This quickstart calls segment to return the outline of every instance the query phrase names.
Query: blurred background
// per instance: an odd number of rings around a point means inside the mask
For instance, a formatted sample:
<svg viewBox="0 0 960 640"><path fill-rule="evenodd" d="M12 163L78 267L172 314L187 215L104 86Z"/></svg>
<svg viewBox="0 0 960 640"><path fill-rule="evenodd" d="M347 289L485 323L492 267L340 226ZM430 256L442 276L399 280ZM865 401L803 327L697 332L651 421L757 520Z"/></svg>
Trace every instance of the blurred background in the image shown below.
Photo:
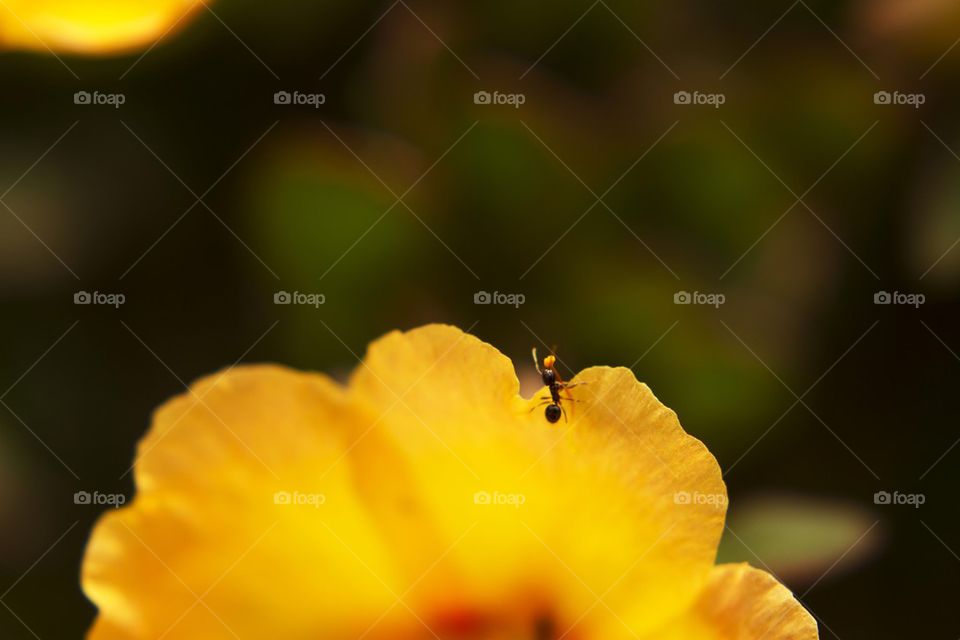
<svg viewBox="0 0 960 640"><path fill-rule="evenodd" d="M20 2L0 6L0 204L0 462L0 638L78 638L96 613L77 585L87 532L106 505L84 504L76 492L133 495L129 466L153 408L200 376L239 362L273 361L346 377L369 341L392 329L444 321L470 330L513 358L527 391L533 388L530 346L556 347L567 372L596 364L629 365L717 456L730 489L731 508L720 559L764 566L788 585L821 622L821 638L957 638L960 626L953 603L960 583L960 528L953 491L960 480L956 391L960 385L960 86L960 8L946 0L746 2L739 3L590 1L449 3L434 0L293 2Z"/></svg>

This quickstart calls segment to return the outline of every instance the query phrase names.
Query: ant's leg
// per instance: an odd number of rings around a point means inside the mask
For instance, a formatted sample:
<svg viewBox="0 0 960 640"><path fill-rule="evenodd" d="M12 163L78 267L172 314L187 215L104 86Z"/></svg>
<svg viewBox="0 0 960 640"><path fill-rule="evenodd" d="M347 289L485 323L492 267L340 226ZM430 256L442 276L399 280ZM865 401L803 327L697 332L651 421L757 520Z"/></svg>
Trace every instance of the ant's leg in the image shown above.
<svg viewBox="0 0 960 640"><path fill-rule="evenodd" d="M531 413L538 408L548 404L551 404L552 400L553 399L547 398L541 402L533 407L527 413Z"/></svg>
<svg viewBox="0 0 960 640"><path fill-rule="evenodd" d="M564 395L564 401L572 403L578 403L582 401L573 398L568 389L570 387L563 387ZM569 386L577 386L575 384Z"/></svg>

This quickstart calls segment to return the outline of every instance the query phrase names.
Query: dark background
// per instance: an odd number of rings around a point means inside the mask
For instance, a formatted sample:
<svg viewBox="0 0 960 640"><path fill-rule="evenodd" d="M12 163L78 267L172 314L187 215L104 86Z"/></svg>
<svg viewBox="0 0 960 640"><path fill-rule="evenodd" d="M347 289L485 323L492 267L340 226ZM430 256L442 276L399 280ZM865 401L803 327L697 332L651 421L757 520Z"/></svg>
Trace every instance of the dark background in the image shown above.
<svg viewBox="0 0 960 640"><path fill-rule="evenodd" d="M0 59L0 194L0 277L0 518L0 638L77 638L95 616L77 583L86 537L101 508L73 503L76 490L133 493L128 468L153 408L196 378L237 362L274 361L345 377L369 341L389 330L438 321L468 328L512 357L530 389L529 348L556 345L565 366L630 364L723 466L733 502L720 560L745 560L776 573L821 621L821 638L957 638L960 528L956 515L960 289L960 135L957 121L960 11L946 2L573 2L247 2L220 0L163 38L154 49L104 57L7 52ZM325 94L321 108L273 104L276 91ZM321 307L274 305L276 291L323 293ZM122 107L73 104L80 90L124 94ZM122 307L73 304L77 291L124 294ZM474 104L480 90L524 94L521 107ZM521 307L473 304L479 291L523 294ZM924 95L923 106L874 104L877 90ZM721 307L674 304L680 291L723 294ZM879 291L924 294L921 306L873 304ZM923 494L923 506L874 504L878 491ZM674 104L677 90L725 96L722 106Z"/></svg>

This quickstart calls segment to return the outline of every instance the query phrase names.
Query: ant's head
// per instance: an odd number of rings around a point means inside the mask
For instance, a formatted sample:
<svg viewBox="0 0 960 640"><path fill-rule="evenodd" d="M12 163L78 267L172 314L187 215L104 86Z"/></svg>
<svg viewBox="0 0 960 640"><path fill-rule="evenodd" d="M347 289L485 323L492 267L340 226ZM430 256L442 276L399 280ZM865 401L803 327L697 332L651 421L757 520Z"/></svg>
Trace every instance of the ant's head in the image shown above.
<svg viewBox="0 0 960 640"><path fill-rule="evenodd" d="M555 369L556 359L555 355L550 355L543 358L543 366L541 372L543 383L547 386L551 386L557 382L558 377Z"/></svg>
<svg viewBox="0 0 960 640"><path fill-rule="evenodd" d="M541 372L543 382L545 386L551 386L556 383L556 373L554 369L550 368L544 368Z"/></svg>

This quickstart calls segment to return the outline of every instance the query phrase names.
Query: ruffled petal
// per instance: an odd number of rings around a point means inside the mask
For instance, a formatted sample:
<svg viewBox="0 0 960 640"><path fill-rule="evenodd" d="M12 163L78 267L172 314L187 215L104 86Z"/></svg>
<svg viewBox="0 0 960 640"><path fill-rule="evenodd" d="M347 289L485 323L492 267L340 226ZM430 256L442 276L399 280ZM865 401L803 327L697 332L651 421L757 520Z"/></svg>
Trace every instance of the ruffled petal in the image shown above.
<svg viewBox="0 0 960 640"><path fill-rule="evenodd" d="M575 634L650 631L687 608L705 583L714 560L725 512L726 492L715 460L701 443L683 432L675 416L625 369L595 368L583 372L572 382L586 382L569 392L579 403L565 401L570 421L548 425L535 399L522 399L511 362L490 346L454 327L434 325L403 333L395 332L372 344L364 362L351 381L350 393L385 425L396 446L417 463L413 471L417 493L445 543L413 593L426 605L442 612L469 603L479 617L509 610L522 626L546 618L559 629L578 628Z"/></svg>
<svg viewBox="0 0 960 640"><path fill-rule="evenodd" d="M650 636L651 640L767 640L815 640L819 637L816 621L793 596L789 590L766 572L742 563L716 566L711 574L709 582L692 609L667 629Z"/></svg>
<svg viewBox="0 0 960 640"><path fill-rule="evenodd" d="M363 426L346 401L340 388L324 377L268 366L237 368L194 384L190 393L175 398L156 411L152 428L140 444L135 471L137 497L129 507L105 514L92 533L82 571L82 587L101 612L89 637L96 639L269 637L302 638L357 636L375 618L404 611L394 606L399 580L388 546L359 496L352 456L363 448L348 449ZM390 456L383 443L375 443L386 461Z"/></svg>

